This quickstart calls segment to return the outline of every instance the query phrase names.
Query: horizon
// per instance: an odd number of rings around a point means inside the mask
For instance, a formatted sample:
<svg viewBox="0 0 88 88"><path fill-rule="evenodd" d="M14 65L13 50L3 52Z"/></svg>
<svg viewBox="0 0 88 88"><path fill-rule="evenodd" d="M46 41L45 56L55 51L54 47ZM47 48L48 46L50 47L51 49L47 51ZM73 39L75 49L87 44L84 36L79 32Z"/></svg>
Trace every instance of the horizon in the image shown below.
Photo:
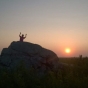
<svg viewBox="0 0 88 88"><path fill-rule="evenodd" d="M19 36L20 32L23 34L27 34L27 38L24 41L33 43L41 45L41 46L50 50L51 50L56 53L58 57L73 57L81 55L84 57L87 57L88 55L88 40L87 42L88 34L88 24L87 26L88 18L88 1L86 0L76 0L72 1L66 0L36 0L24 0L11 1L9 0L1 0L0 3L0 14L1 12L0 19L0 41L0 55L2 50L2 49L8 47L12 41L19 41ZM70 48L71 50L71 51L68 55L65 51L66 48Z"/></svg>
<svg viewBox="0 0 88 88"><path fill-rule="evenodd" d="M63 59L63 58L68 58L69 59L69 58L79 58L80 57L80 55L82 55L82 58L86 58L87 56L84 56L81 54L78 55L78 56L59 56L52 49L51 51L53 51L54 53L58 56L58 58L62 59L61 58ZM36 43L28 42L28 43L36 44ZM12 42L18 42L18 41L13 41L10 43L11 44ZM45 48L44 46L43 48L50 50L51 49ZM1 55L2 50L0 51L0 55ZM8 48L10 45L8 47L4 47L4 48ZM27 41L23 41L23 42L27 42ZM40 45L41 47L43 46ZM39 45L39 44L38 44ZM2 49L3 49L3 48Z"/></svg>

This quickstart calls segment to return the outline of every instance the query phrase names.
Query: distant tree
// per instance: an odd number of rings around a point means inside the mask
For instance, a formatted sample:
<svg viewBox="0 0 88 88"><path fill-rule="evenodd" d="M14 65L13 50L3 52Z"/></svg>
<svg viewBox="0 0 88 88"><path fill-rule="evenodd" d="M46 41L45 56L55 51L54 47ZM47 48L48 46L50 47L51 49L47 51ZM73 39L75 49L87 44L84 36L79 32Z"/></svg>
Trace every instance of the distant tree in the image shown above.
<svg viewBox="0 0 88 88"><path fill-rule="evenodd" d="M82 55L79 55L79 57L82 61Z"/></svg>

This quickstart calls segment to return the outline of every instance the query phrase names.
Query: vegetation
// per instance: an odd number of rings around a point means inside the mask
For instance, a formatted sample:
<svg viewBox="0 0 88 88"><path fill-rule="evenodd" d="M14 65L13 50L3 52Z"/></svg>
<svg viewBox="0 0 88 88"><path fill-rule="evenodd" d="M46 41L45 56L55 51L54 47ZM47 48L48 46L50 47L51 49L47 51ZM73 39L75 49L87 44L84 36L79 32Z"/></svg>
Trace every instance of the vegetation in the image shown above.
<svg viewBox="0 0 88 88"><path fill-rule="evenodd" d="M69 64L73 64L73 66L64 66L64 67L60 69L56 69L59 71L55 72L49 71L48 73L42 76L37 75L35 69L31 68L30 71L26 69L22 66L17 69L13 71L8 71L5 69L1 70L0 73L0 88L5 88L3 87L8 88L88 88L88 58L69 58L71 59L66 58L62 59L64 58L60 59L61 62L64 62Z"/></svg>

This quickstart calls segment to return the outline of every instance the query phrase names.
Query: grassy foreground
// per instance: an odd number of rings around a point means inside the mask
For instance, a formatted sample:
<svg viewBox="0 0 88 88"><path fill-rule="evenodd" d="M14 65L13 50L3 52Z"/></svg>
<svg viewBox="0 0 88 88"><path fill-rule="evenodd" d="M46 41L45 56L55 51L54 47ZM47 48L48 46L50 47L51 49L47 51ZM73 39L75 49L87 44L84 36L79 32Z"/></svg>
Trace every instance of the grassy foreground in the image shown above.
<svg viewBox="0 0 88 88"><path fill-rule="evenodd" d="M46 74L45 75L40 77L36 75L36 73L35 69L31 68L30 71L29 71L23 67L21 67L17 69L16 70L11 72L12 71L7 71L6 69L0 70L0 88L88 88L88 58L82 58L84 59L76 58L77 59L73 58L72 59L70 58L71 59L63 58L65 59L60 59L61 62L64 62L69 64L73 64L75 66L65 66L61 69L57 69L58 71L57 73L55 72L50 71Z"/></svg>

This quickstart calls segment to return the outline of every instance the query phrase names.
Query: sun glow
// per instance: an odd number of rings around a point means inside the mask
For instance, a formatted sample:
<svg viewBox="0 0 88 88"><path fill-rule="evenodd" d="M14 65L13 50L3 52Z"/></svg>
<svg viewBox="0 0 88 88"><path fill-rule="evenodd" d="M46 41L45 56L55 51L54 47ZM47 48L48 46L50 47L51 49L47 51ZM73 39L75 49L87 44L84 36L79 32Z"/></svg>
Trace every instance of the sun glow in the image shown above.
<svg viewBox="0 0 88 88"><path fill-rule="evenodd" d="M71 51L71 49L70 48L67 48L66 47L65 52L69 54Z"/></svg>

